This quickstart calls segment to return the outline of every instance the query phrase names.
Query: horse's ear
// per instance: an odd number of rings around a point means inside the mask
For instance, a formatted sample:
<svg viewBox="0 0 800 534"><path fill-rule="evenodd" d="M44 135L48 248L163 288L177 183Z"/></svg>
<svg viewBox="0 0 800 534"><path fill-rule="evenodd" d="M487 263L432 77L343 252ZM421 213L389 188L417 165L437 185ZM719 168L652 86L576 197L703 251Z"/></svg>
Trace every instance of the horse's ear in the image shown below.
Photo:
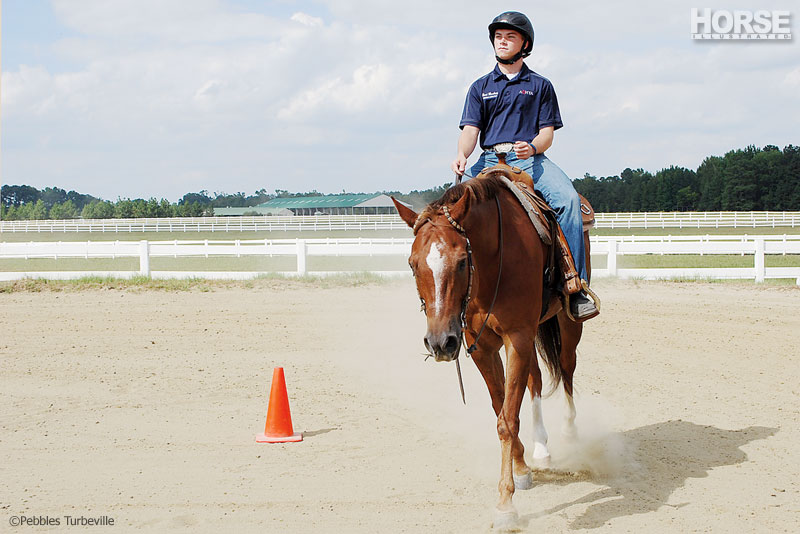
<svg viewBox="0 0 800 534"><path fill-rule="evenodd" d="M418 215L418 214L393 197L391 198L399 214L403 221L407 223L409 227L414 228Z"/></svg>
<svg viewBox="0 0 800 534"><path fill-rule="evenodd" d="M474 196L474 194L471 189L466 189L466 190L459 200L449 208L450 216L456 221L463 225L463 220L466 215Z"/></svg>

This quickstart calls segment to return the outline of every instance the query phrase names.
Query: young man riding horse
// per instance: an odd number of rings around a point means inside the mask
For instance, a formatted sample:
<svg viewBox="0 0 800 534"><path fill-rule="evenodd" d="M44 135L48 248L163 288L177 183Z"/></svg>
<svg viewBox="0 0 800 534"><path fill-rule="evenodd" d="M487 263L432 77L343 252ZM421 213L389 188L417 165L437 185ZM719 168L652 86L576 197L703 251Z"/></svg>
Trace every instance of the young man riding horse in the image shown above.
<svg viewBox="0 0 800 534"><path fill-rule="evenodd" d="M520 168L532 176L536 188L555 212L566 241L577 276L566 281L565 290L570 296L569 308L576 321L584 321L597 315L599 311L592 299L587 296L585 289L588 283L580 199L568 176L543 153L553 144L554 131L563 126L555 92L550 81L529 69L523 60L533 50L534 32L530 19L522 13L510 11L497 16L488 27L497 62L493 71L475 81L469 89L460 124L462 131L458 143L458 154L451 167L461 177L465 172L468 158L474 150L479 139L483 152L470 170L471 176L477 176L481 171L498 163L497 152L507 152L506 164ZM513 149L499 146L504 144L511 145Z"/></svg>

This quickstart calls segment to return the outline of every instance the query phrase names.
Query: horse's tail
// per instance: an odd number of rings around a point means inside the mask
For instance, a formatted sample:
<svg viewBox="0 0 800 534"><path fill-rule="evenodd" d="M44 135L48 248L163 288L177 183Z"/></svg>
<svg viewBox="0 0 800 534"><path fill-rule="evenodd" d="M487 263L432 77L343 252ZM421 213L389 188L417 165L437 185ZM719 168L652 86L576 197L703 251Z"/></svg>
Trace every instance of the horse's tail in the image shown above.
<svg viewBox="0 0 800 534"><path fill-rule="evenodd" d="M537 351L544 362L550 374L552 381L552 386L545 396L552 394L565 377L562 369L560 360L561 348L561 337L557 314L543 323L539 325L535 341Z"/></svg>

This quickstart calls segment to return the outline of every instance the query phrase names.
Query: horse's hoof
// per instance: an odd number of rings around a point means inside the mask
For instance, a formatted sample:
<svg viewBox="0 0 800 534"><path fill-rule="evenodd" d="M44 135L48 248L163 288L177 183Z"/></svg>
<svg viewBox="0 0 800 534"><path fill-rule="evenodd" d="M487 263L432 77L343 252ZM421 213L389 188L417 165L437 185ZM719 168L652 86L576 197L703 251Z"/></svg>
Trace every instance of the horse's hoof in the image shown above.
<svg viewBox="0 0 800 534"><path fill-rule="evenodd" d="M507 511L495 510L494 520L492 526L494 530L501 532L518 532L519 530L518 522L519 518L516 510L512 508L511 510Z"/></svg>
<svg viewBox="0 0 800 534"><path fill-rule="evenodd" d="M533 488L533 478L530 470L527 474L523 475L518 475L514 474L513 477L514 485L516 490L527 490Z"/></svg>
<svg viewBox="0 0 800 534"><path fill-rule="evenodd" d="M539 469L546 469L550 468L551 464L551 457L549 454L540 458L534 457L533 460L533 466Z"/></svg>

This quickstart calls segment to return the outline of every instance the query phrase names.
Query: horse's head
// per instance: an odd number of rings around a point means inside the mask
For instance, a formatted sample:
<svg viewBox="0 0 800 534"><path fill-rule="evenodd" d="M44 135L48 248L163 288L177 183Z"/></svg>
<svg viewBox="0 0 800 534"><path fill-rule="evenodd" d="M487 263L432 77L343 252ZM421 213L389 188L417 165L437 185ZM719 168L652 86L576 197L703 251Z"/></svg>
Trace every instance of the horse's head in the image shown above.
<svg viewBox="0 0 800 534"><path fill-rule="evenodd" d="M468 247L468 241L457 221L464 216L469 200L468 193L455 203L440 205L433 204L419 214L392 198L402 219L414 230L415 236L409 261L416 283L423 310L427 319L427 330L423 343L437 361L452 361L458 357L462 333L462 314L468 298L471 268Z"/></svg>

